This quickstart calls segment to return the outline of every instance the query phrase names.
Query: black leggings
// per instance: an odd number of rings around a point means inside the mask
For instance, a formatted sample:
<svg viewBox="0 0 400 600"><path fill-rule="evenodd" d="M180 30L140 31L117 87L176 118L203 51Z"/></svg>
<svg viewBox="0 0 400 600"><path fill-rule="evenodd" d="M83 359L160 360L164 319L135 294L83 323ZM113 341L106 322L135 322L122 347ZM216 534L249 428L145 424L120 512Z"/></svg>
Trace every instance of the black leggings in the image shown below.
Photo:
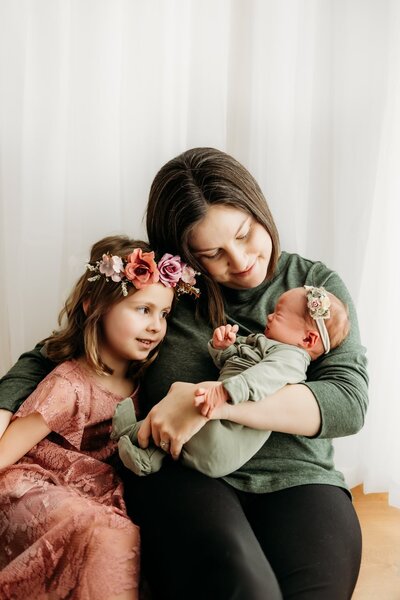
<svg viewBox="0 0 400 600"><path fill-rule="evenodd" d="M166 461L160 472L144 477L138 477L127 471L123 472L128 510L133 520L140 525L142 538L142 570L151 588L153 600L276 600L280 599L325 600L344 600L350 599L359 573L361 553L361 534L358 520L348 494L339 487L318 484L304 485L268 494L254 494L239 492L220 480L210 478L171 461Z"/></svg>

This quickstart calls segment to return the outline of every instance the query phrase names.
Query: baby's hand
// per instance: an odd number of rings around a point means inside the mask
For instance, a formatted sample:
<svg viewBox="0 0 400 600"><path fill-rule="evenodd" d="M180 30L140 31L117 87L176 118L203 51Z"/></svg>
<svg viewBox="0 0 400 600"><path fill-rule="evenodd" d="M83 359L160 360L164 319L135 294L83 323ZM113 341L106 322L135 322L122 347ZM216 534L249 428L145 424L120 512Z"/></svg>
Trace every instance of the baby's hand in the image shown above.
<svg viewBox="0 0 400 600"><path fill-rule="evenodd" d="M207 418L211 418L214 409L226 403L229 398L229 395L221 383L219 383L213 387L207 389L201 387L196 389L194 395L194 402L195 406L200 407L200 413Z"/></svg>
<svg viewBox="0 0 400 600"><path fill-rule="evenodd" d="M226 349L235 342L236 338L236 334L238 330L238 325L233 325L227 324L219 327L214 330L212 341L212 346L216 349Z"/></svg>

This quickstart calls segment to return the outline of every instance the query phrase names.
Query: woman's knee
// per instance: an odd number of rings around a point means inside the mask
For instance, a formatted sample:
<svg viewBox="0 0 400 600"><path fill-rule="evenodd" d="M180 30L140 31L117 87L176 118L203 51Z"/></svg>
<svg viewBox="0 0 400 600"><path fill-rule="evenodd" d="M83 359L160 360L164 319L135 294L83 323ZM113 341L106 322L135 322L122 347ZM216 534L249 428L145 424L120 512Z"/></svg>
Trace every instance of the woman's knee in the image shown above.
<svg viewBox="0 0 400 600"><path fill-rule="evenodd" d="M347 492L335 486L323 485L309 485L291 488L258 498L250 498L249 506L250 520L278 578L285 598L302 599L346 600L351 597L358 575L361 557L361 534L358 520Z"/></svg>

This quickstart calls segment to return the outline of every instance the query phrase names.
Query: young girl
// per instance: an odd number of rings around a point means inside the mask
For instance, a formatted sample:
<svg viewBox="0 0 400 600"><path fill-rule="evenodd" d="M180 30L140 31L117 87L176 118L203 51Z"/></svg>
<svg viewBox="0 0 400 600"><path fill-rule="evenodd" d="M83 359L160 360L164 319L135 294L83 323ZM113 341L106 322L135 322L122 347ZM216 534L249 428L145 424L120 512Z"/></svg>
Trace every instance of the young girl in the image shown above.
<svg viewBox="0 0 400 600"><path fill-rule="evenodd" d="M174 293L195 292L194 271L181 262L179 257L165 254L157 264L147 244L119 236L103 238L93 246L87 269L75 286L60 315L66 317L65 325L45 341L45 351L49 359L60 364L37 388L19 410L0 441L0 509L1 517L0 540L0 597L15 600L29 598L70 598L82 600L138 599L139 565L139 530L129 519L126 513L121 482L107 462L115 452L117 446L110 440L111 420L116 404L123 398L130 397L136 402L138 376L154 359L166 332L166 318L171 309Z"/></svg>

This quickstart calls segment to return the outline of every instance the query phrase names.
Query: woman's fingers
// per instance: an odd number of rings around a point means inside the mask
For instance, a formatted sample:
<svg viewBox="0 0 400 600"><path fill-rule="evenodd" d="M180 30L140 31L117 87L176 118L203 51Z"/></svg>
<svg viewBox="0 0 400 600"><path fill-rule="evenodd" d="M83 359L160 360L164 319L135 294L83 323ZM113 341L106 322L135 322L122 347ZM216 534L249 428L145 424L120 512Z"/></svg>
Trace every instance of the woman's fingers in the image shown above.
<svg viewBox="0 0 400 600"><path fill-rule="evenodd" d="M181 453L183 445L183 441L179 438L174 438L176 439L171 440L170 447L170 453L173 459L176 460L178 459Z"/></svg>
<svg viewBox="0 0 400 600"><path fill-rule="evenodd" d="M149 443L149 441L151 434L151 420L150 413L142 422L142 423L137 435L138 439L138 442L141 448L147 448Z"/></svg>

